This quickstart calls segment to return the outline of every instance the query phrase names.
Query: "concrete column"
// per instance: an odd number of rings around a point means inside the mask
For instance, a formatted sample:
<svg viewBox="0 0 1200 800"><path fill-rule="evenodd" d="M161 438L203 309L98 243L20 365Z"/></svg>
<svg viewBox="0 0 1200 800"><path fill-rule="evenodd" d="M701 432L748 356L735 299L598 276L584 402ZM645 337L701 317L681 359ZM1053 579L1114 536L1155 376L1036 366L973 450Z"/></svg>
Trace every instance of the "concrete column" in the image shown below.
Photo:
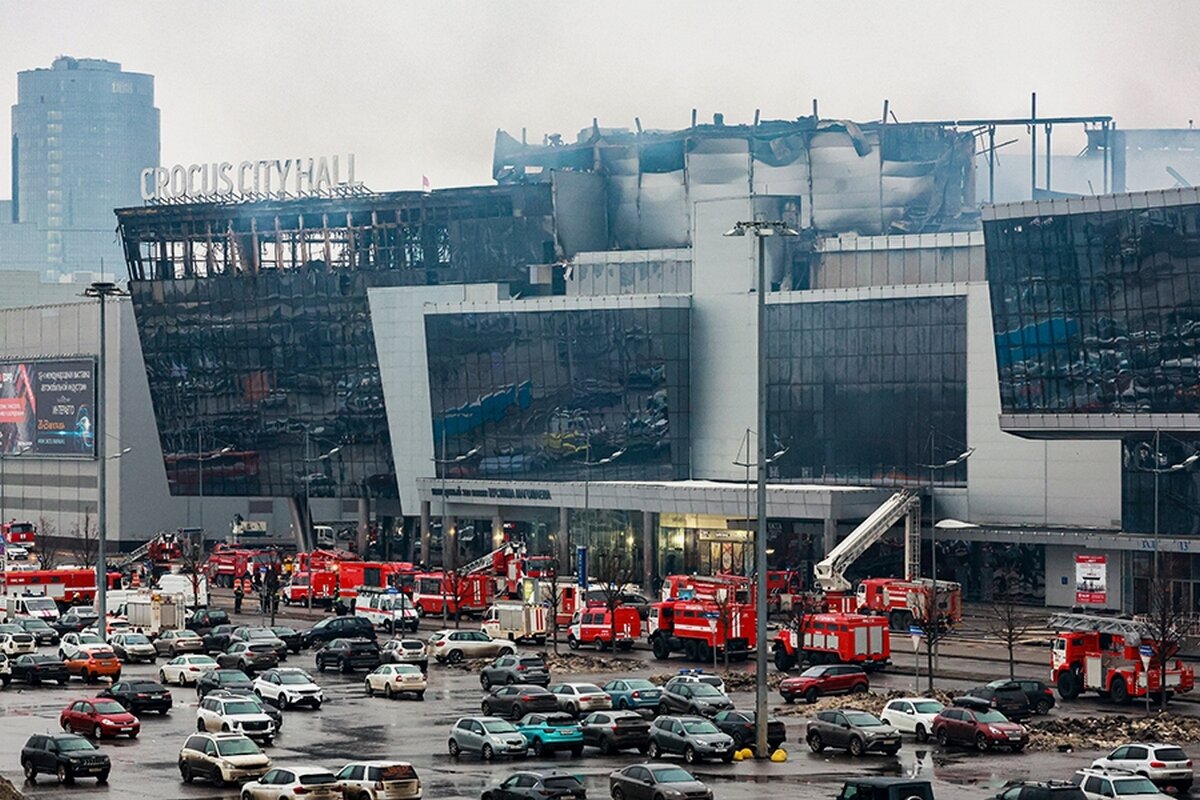
<svg viewBox="0 0 1200 800"><path fill-rule="evenodd" d="M559 569L560 574L569 574L571 570L571 560L572 550L569 526L569 508L560 506L559 513L559 528L557 537Z"/></svg>
<svg viewBox="0 0 1200 800"><path fill-rule="evenodd" d="M457 518L453 516L443 518L443 567L447 570L456 569L458 565L457 540Z"/></svg>
<svg viewBox="0 0 1200 800"><path fill-rule="evenodd" d="M657 550L656 545L657 519L658 515L648 511L642 511L642 525L643 589L649 598L652 594L655 574L657 570L656 557Z"/></svg>
<svg viewBox="0 0 1200 800"><path fill-rule="evenodd" d="M423 566L428 567L430 559L431 535L431 510L429 501L421 501L420 506L420 520L419 525L420 547L420 562Z"/></svg>
<svg viewBox="0 0 1200 800"><path fill-rule="evenodd" d="M357 506L357 526L356 535L358 551L361 558L367 549L370 520L370 507L368 498L363 497L358 499Z"/></svg>
<svg viewBox="0 0 1200 800"><path fill-rule="evenodd" d="M503 527L504 521L502 516L499 512L492 516L492 527L491 531L492 539L492 549L498 549L503 545L504 537L504 532Z"/></svg>
<svg viewBox="0 0 1200 800"><path fill-rule="evenodd" d="M821 558L823 558L829 554L838 543L838 524L836 519L832 518L825 518L823 525L823 541L824 549Z"/></svg>

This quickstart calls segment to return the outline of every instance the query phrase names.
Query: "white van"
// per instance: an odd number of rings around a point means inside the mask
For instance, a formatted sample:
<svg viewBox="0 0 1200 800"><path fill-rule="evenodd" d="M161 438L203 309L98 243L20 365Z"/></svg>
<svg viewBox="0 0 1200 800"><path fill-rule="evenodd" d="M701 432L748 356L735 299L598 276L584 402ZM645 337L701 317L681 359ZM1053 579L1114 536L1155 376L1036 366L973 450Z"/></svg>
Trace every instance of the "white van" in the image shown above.
<svg viewBox="0 0 1200 800"><path fill-rule="evenodd" d="M366 618L375 626L391 633L406 629L414 632L418 629L419 617L411 598L406 594L394 589L373 590L365 587L360 587L355 598L355 616Z"/></svg>
<svg viewBox="0 0 1200 800"><path fill-rule="evenodd" d="M159 579L158 587L161 593L173 595L182 595L186 606L191 609L208 606L208 585L206 576L198 576L197 581L198 590L194 592L193 576L182 574L164 574Z"/></svg>
<svg viewBox="0 0 1200 800"><path fill-rule="evenodd" d="M19 595L8 595L5 599L6 620L10 621L19 616L26 616L40 619L48 623L58 620L60 615L58 605L54 599L43 595L23 594Z"/></svg>

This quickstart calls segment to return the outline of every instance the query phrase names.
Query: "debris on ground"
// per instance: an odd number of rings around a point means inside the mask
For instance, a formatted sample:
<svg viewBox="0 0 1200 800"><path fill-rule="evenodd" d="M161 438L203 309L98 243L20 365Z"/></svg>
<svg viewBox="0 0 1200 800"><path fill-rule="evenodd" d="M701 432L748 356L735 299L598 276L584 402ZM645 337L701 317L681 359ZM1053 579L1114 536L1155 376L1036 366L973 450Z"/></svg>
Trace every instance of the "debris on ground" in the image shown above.
<svg viewBox="0 0 1200 800"><path fill-rule="evenodd" d="M878 692L869 691L864 693L828 696L819 698L815 703L810 704L801 700L791 705L783 705L775 709L773 713L779 716L811 716L820 711L843 708L851 708L865 711L878 715L882 710L885 704L892 700L907 697L932 697L945 705L952 705L952 694L942 691L934 691L931 695L925 692L894 691Z"/></svg>
<svg viewBox="0 0 1200 800"><path fill-rule="evenodd" d="M16 788L12 782L0 775L0 800L26 800L26 796Z"/></svg>
<svg viewBox="0 0 1200 800"><path fill-rule="evenodd" d="M1057 718L1030 721L1026 724L1030 734L1029 750L1057 750L1067 752L1077 749L1110 749L1129 741L1183 743L1200 742L1200 718L1186 715L1165 712L1146 717L1130 717L1122 715Z"/></svg>
<svg viewBox="0 0 1200 800"><path fill-rule="evenodd" d="M605 655L594 653L578 653L570 652L557 654L540 651L532 654L541 657L545 662L553 678L564 677L570 674L577 674L615 672L624 672L635 673L643 667L643 663L636 659L620 656ZM467 672L478 672L490 664L495 659L466 659L453 666Z"/></svg>
<svg viewBox="0 0 1200 800"><path fill-rule="evenodd" d="M756 675L752 672L727 672L704 670L705 674L716 675L723 680L727 692L746 691L753 691L756 684ZM685 671L682 669L676 672L652 674L647 678L653 683L660 686ZM780 684L789 675L775 671L768 673L768 687L776 690Z"/></svg>

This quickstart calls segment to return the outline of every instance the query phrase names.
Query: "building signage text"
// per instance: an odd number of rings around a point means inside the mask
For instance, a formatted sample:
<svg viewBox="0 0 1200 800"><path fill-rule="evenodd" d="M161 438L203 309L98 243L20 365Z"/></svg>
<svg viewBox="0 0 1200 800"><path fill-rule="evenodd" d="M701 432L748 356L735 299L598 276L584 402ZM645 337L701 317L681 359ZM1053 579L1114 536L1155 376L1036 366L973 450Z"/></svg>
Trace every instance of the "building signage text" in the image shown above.
<svg viewBox="0 0 1200 800"><path fill-rule="evenodd" d="M148 201L193 200L209 200L242 196L253 196L279 199L327 194L337 189L354 189L362 187L362 182L355 179L355 155L340 156L249 161L237 163L223 162L145 168L141 173L140 185L142 199Z"/></svg>
<svg viewBox="0 0 1200 800"><path fill-rule="evenodd" d="M440 487L433 487L431 492L434 496L496 498L504 499L551 500L551 493L550 489L526 488L494 487L480 488L446 487L444 490Z"/></svg>

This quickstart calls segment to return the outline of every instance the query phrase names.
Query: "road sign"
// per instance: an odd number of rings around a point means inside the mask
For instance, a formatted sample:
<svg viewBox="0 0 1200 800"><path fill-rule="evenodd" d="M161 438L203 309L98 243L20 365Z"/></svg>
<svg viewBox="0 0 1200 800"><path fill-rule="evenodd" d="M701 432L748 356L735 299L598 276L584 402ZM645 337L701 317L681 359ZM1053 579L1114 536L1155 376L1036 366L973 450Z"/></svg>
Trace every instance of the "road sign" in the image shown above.
<svg viewBox="0 0 1200 800"><path fill-rule="evenodd" d="M588 588L588 546L577 546L576 551L576 558L577 580L578 586L586 592Z"/></svg>
<svg viewBox="0 0 1200 800"><path fill-rule="evenodd" d="M909 630L912 640L914 651L919 649L921 640L924 635L924 631L919 626L911 625Z"/></svg>
<svg viewBox="0 0 1200 800"><path fill-rule="evenodd" d="M1153 653L1153 651L1151 647L1147 645L1141 645L1139 648L1139 655L1141 658L1142 664L1144 669L1148 670Z"/></svg>

